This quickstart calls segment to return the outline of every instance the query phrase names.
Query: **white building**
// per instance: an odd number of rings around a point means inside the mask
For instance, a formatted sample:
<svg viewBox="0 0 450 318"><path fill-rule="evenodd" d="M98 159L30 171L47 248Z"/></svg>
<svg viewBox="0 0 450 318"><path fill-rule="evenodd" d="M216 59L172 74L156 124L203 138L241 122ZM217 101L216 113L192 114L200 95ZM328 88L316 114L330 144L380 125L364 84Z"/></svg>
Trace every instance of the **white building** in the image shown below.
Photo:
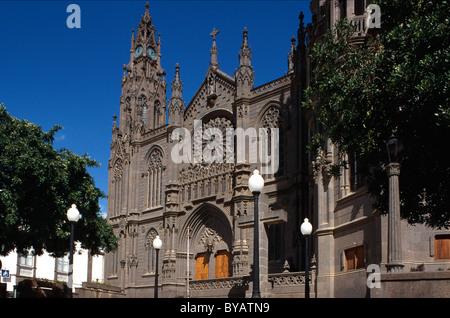
<svg viewBox="0 0 450 318"><path fill-rule="evenodd" d="M7 283L7 290L10 294L14 292L14 286L24 279L34 278L41 279L54 280L64 282L68 282L69 260L69 255L61 258L55 258L51 256L46 252L41 256L35 256L30 253L27 255L21 255L14 251L5 257L3 256L0 257L1 276L1 283ZM77 244L74 254L73 269L73 290L81 287L83 282L103 282L104 255L94 256L90 255L89 251L81 248L80 243Z"/></svg>

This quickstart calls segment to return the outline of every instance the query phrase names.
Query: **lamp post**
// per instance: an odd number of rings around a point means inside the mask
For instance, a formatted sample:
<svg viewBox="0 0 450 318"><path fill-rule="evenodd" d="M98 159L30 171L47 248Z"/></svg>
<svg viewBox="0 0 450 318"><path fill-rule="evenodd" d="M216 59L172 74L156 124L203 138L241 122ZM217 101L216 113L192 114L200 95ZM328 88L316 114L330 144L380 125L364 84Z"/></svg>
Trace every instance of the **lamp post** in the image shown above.
<svg viewBox="0 0 450 318"><path fill-rule="evenodd" d="M155 278L154 297L154 298L158 298L158 279L159 255L159 250L160 250L162 246L162 242L159 236L156 236L156 237L153 242L153 246L156 251L156 261Z"/></svg>
<svg viewBox="0 0 450 318"><path fill-rule="evenodd" d="M308 239L312 232L312 226L308 219L309 218L305 218L300 228L302 234L305 238L305 298L310 298L309 276L309 254L308 250L309 244Z"/></svg>
<svg viewBox="0 0 450 318"><path fill-rule="evenodd" d="M399 185L400 165L398 162L398 154L402 151L403 146L399 140L392 134L389 138L386 144L388 152L388 157L389 163L386 167L387 174L389 179L389 188L388 233L388 260L386 265L388 272L401 271L404 266L401 262L401 239L400 216L400 196Z"/></svg>
<svg viewBox="0 0 450 318"><path fill-rule="evenodd" d="M254 242L253 277L253 285L252 298L261 298L260 290L259 257L259 226L258 203L258 199L260 194L263 189L264 185L264 180L260 174L258 170L254 170L253 175L249 179L248 185L250 190L254 196Z"/></svg>
<svg viewBox="0 0 450 318"><path fill-rule="evenodd" d="M80 214L75 204L72 204L71 208L67 211L67 217L71 225L70 247L69 266L68 281L67 298L72 298L73 273L73 264L74 242L74 227L75 223L79 220L80 216Z"/></svg>

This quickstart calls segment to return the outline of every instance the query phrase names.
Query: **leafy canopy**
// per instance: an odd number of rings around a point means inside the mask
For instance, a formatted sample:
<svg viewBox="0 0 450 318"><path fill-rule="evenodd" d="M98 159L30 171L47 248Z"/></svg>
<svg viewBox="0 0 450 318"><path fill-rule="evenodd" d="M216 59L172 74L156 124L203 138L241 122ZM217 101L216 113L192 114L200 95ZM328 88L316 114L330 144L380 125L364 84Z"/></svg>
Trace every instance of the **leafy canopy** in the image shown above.
<svg viewBox="0 0 450 318"><path fill-rule="evenodd" d="M449 228L450 224L450 192L449 188L450 172L448 157L444 153L448 145L450 118L449 104L450 94L450 5L445 0L379 0L373 2L379 5L381 10L381 30L368 36L363 44L354 44L354 26L344 18L336 24L334 33L329 31L323 40L314 44L312 58L314 65L314 79L306 91L306 99L303 106L313 112L320 127L309 146L310 150L316 153L325 148L326 140L330 140L337 146L340 157L347 153L354 153L360 166L364 170L369 193L375 198L377 207L384 213L387 209L387 177L383 167L387 162L386 141L393 131L405 146L399 160L401 167L400 183L402 216L412 223L424 223L430 226ZM339 166L330 166L330 171L339 171Z"/></svg>
<svg viewBox="0 0 450 318"><path fill-rule="evenodd" d="M37 255L42 254L44 250L56 256L62 256L69 251L70 226L65 212L75 203L82 217L75 226L75 240L80 241L83 247L90 250L95 256L103 249L107 251L114 250L117 246L117 240L113 233L112 228L100 214L99 199L105 196L100 189L96 188L92 176L88 173L87 168L99 166L97 162L86 155L79 156L66 149L57 150L53 148L54 135L62 127L56 126L46 133L40 127L25 120L21 121L11 116L1 103L0 106L0 255L6 255L14 249L23 252L32 248Z"/></svg>

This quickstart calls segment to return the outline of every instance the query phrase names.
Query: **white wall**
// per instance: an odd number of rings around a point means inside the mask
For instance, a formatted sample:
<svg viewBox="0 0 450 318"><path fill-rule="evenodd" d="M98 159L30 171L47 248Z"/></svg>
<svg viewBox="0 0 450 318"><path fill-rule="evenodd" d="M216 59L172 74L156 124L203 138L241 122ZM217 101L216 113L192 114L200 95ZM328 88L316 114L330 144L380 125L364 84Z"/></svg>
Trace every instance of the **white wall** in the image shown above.
<svg viewBox="0 0 450 318"><path fill-rule="evenodd" d="M55 272L57 259L52 257L45 251L44 254L35 258L36 262L34 265L36 269L36 274L31 270L26 272L22 271L21 276L33 277L33 275L37 278L42 278L50 280L57 280L67 282L67 275L59 275L55 277L56 273ZM88 275L88 251L81 248L81 244L77 243L76 249L74 253L74 261L73 265L74 269L73 278L73 288L81 287L82 283L87 281ZM18 254L14 251L5 257L1 256L0 259L2 263L2 269L9 270L10 278L1 278L1 283L7 283L7 291L13 291L16 284L17 266L19 259ZM103 282L103 255L99 255L92 258L92 282Z"/></svg>

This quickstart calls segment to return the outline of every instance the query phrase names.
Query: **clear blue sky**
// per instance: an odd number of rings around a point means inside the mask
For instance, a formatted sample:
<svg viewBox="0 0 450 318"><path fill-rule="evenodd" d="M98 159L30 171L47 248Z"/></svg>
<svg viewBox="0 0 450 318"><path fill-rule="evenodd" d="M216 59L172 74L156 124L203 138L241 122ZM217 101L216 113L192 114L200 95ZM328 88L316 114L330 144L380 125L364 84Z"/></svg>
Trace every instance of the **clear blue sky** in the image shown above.
<svg viewBox="0 0 450 318"><path fill-rule="evenodd" d="M56 134L55 148L68 148L80 155L86 153L99 162L101 167L90 170L98 187L107 193L108 167L113 116L119 113L119 100L121 93L122 66L129 63L131 31L136 28L145 10L145 1L2 1L0 3L0 100L12 116L40 125L46 131L58 124L65 128ZM166 79L168 83L167 100L171 97L170 84L174 76L175 63L179 63L181 78L184 84L183 96L187 105L204 79L209 63L212 40L209 35L214 27L220 31L217 37L218 55L221 70L232 76L238 65L238 57L244 26L248 29L249 44L252 48L252 65L255 71L255 87L280 77L287 71L287 55L290 49L291 37L297 34L300 10L305 13L305 24L311 21L310 0L294 1L149 1L150 11L156 31L161 34L162 50L162 67L167 71ZM66 12L68 5L74 3L81 7L81 29L69 29L65 23L70 14ZM101 200L102 213L106 213L106 200Z"/></svg>

